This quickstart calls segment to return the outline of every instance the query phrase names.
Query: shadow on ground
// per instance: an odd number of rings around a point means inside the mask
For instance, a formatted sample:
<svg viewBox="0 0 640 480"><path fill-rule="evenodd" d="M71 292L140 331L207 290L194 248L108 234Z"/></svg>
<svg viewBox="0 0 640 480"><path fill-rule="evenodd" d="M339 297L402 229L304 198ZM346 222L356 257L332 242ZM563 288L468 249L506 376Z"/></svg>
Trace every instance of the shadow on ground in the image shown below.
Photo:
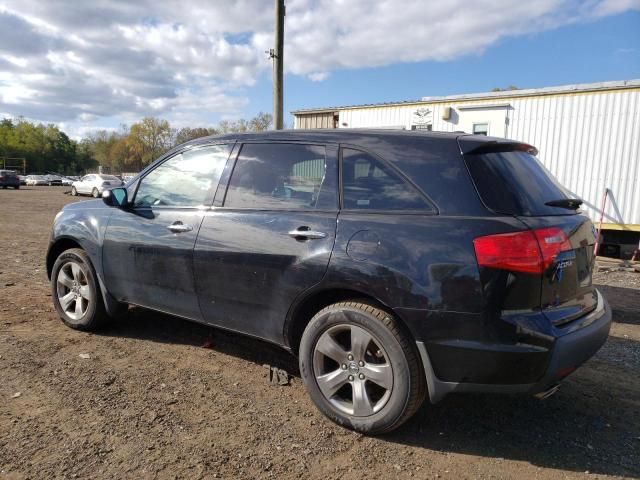
<svg viewBox="0 0 640 480"><path fill-rule="evenodd" d="M299 372L296 358L285 350L271 343L221 329L193 322L177 317L152 311L137 307L130 307L127 315L116 322L114 326L102 332L101 335L125 338L131 338L162 343L180 344L206 348L211 348L215 351L234 356L261 365L266 363L286 370L290 375L299 376Z"/></svg>
<svg viewBox="0 0 640 480"><path fill-rule="evenodd" d="M606 285L597 285L598 289L608 301L613 310L614 316L614 321L620 323L624 323L636 325L640 325L640 295L639 290L635 289Z"/></svg>
<svg viewBox="0 0 640 480"><path fill-rule="evenodd" d="M640 393L623 388L624 376L632 373L638 365L636 360L619 364L609 361L610 350L638 350L638 342L612 337L599 355L605 361L592 360L564 383L558 394L543 402L527 396L477 395L452 394L439 404L431 405L427 400L420 411L404 426L379 440L444 452L460 453L493 458L498 463L503 459L520 461L547 468L612 475L640 477L640 422L639 413ZM140 308L130 308L128 317L119 321L102 335L133 338L149 341L211 348L215 351L237 357L261 365L266 363L283 368L293 375L299 376L297 361L292 355L276 346L259 340Z"/></svg>

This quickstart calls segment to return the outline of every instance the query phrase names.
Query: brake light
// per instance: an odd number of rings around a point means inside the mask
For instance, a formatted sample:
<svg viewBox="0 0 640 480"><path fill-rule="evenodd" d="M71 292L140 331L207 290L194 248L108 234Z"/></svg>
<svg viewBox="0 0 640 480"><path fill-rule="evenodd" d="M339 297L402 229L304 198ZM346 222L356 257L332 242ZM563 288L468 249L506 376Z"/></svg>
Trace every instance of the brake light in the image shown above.
<svg viewBox="0 0 640 480"><path fill-rule="evenodd" d="M552 227L551 228L492 235L480 237L473 240L477 261L479 266L533 274L542 274L554 261L557 255L562 251L571 250L571 246L565 234L560 228Z"/></svg>
<svg viewBox="0 0 640 480"><path fill-rule="evenodd" d="M543 272L552 265L555 259L560 252L573 250L572 249L571 245L564 231L557 227L553 227L549 228L533 230L539 245L542 257L543 266L542 270Z"/></svg>

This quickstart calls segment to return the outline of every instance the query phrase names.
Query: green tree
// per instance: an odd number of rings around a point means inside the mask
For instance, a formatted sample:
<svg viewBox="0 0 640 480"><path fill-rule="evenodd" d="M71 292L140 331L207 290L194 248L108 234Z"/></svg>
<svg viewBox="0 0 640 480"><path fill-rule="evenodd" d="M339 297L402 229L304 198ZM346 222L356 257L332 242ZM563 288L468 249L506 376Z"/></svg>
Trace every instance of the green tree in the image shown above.
<svg viewBox="0 0 640 480"><path fill-rule="evenodd" d="M216 134L219 132L213 128L208 128L200 127L192 128L186 127L179 130L176 134L174 144L179 145L194 139Z"/></svg>
<svg viewBox="0 0 640 480"><path fill-rule="evenodd" d="M141 168L154 160L169 149L172 143L172 130L168 121L152 117L146 117L140 122L132 125L127 139L129 154L127 160L127 164L137 170Z"/></svg>

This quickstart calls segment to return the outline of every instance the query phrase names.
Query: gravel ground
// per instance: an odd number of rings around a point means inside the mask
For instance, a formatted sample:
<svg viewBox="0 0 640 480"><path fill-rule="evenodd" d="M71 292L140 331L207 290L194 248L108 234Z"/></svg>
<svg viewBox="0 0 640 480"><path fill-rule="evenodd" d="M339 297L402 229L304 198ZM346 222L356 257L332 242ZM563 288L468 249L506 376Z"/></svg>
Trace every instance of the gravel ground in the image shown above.
<svg viewBox="0 0 640 480"><path fill-rule="evenodd" d="M53 217L63 204L77 200L63 194L65 187L0 190L0 452L0 478L297 478L323 479L402 478L567 478L640 477L640 274L625 272L596 272L596 282L613 307L615 320L608 342L594 358L567 379L558 394L543 402L523 396L452 395L436 406L426 403L413 420L392 434L377 438L364 437L335 426L318 413L303 390L294 358L271 345L139 308L99 335L71 331L59 321L52 306L43 258ZM294 374L290 386L268 386L264 364L278 366Z"/></svg>

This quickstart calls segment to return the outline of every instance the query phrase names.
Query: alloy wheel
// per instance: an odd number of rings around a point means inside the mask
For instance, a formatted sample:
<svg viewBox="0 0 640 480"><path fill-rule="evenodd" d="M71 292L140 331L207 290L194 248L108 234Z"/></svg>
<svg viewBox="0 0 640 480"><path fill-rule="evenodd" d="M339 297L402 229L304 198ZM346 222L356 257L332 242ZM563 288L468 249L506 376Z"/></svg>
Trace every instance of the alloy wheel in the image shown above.
<svg viewBox="0 0 640 480"><path fill-rule="evenodd" d="M380 341L369 331L357 325L349 323L342 323L333 326L322 333L315 345L313 357L313 366L316 383L326 400L342 413L358 417L365 417L375 414L383 408L390 398L394 382L393 369L388 356ZM348 320L346 311L337 314Z"/></svg>
<svg viewBox="0 0 640 480"><path fill-rule="evenodd" d="M93 294L86 275L84 271L80 265L72 260L64 264L59 270L56 282L56 286L58 301L65 314L72 320L77 321L81 319L86 313L93 301Z"/></svg>

